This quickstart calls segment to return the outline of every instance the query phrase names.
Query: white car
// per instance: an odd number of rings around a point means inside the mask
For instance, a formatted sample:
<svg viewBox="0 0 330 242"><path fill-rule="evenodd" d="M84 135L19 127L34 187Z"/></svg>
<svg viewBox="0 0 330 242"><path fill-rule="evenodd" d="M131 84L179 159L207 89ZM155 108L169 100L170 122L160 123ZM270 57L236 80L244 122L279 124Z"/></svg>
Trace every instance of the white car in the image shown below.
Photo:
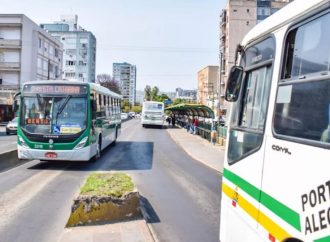
<svg viewBox="0 0 330 242"><path fill-rule="evenodd" d="M17 126L18 118L16 117L8 123L6 127L6 134L8 135L12 133L16 134L17 132Z"/></svg>
<svg viewBox="0 0 330 242"><path fill-rule="evenodd" d="M125 120L128 119L128 114L126 113L121 113L121 120Z"/></svg>

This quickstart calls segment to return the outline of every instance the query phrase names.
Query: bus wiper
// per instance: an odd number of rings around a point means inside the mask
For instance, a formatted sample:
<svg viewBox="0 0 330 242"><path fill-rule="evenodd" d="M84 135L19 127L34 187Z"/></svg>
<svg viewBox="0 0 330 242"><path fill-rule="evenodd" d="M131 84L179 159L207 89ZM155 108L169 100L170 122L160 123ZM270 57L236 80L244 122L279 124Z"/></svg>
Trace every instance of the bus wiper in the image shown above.
<svg viewBox="0 0 330 242"><path fill-rule="evenodd" d="M58 116L59 115L62 113L66 105L72 96L70 95L68 95L61 106L59 107L57 112L56 115L56 120L55 124L57 124Z"/></svg>

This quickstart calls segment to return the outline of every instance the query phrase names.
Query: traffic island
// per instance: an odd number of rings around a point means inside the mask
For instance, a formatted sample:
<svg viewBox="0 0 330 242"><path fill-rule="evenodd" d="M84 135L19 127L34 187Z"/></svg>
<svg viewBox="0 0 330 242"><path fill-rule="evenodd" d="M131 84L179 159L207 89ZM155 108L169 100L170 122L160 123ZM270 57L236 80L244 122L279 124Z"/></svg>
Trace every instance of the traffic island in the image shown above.
<svg viewBox="0 0 330 242"><path fill-rule="evenodd" d="M129 176L123 173L94 173L89 176L80 191L80 195L74 200L71 211L71 214L66 226L68 227L91 224L98 224L134 219L141 216L139 205L139 192L134 188L134 184Z"/></svg>

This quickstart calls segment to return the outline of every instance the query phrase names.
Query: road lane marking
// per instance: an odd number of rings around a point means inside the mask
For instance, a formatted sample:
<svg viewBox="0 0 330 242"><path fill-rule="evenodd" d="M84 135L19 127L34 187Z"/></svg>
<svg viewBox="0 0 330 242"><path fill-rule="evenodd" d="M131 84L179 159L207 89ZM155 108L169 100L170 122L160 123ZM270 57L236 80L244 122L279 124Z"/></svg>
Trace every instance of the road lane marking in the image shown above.
<svg viewBox="0 0 330 242"><path fill-rule="evenodd" d="M31 200L36 196L54 179L64 171L44 170L26 180L7 192L1 195L0 200L0 234L7 228L5 227L11 226L12 221L19 216L22 208Z"/></svg>

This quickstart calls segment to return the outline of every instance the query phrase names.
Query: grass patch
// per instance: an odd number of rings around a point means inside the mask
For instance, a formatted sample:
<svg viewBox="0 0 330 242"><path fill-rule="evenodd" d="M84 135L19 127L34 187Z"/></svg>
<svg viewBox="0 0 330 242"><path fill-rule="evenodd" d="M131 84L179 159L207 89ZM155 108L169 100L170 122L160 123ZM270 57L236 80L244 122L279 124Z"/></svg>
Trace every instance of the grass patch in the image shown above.
<svg viewBox="0 0 330 242"><path fill-rule="evenodd" d="M86 182L80 191L81 195L98 196L112 196L118 198L125 194L125 193L133 191L134 187L131 177L123 173L93 173L88 177Z"/></svg>

